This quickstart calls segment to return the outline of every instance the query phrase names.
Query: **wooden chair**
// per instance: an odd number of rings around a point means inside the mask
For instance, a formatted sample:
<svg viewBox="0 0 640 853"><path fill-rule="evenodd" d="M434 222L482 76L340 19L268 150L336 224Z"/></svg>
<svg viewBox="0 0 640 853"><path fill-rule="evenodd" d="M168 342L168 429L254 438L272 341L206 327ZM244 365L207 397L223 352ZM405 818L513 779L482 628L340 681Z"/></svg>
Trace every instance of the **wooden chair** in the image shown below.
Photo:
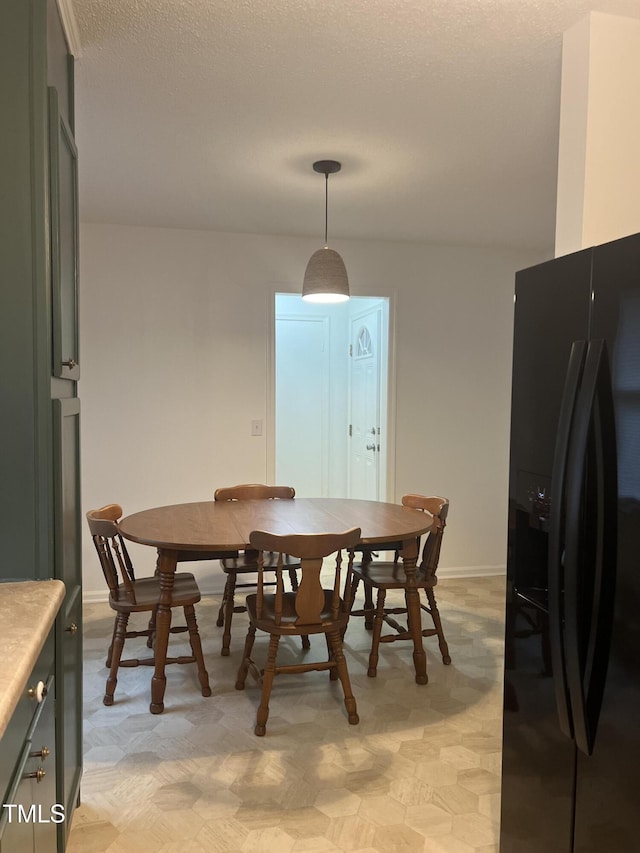
<svg viewBox="0 0 640 853"><path fill-rule="evenodd" d="M391 589L407 589L407 579L397 549L393 562L377 562L372 559L371 552L364 550L362 563L354 564L351 597L352 606L360 581L365 585L365 609L351 611L351 616L365 616L365 626L374 628L367 675L372 678L376 676L380 643L414 639L409 626L400 625L392 616L407 613L407 607L385 608L386 592ZM421 630L422 637L437 635L443 663L449 665L451 660L434 594L434 588L437 582L436 574L449 505L447 498L408 494L402 498L402 505L426 511L434 516L435 522L425 541L420 563L416 570L415 587L424 590L427 603L420 608L430 614L434 627ZM385 623L395 630L393 634L382 635L382 628ZM374 611L372 600L372 589L377 589L377 603ZM386 550L388 545L381 545L379 550Z"/></svg>
<svg viewBox="0 0 640 853"><path fill-rule="evenodd" d="M217 626L223 628L221 655L228 656L230 652L231 626L233 614L247 611L245 605L235 605L235 589L255 588L255 581L238 583L238 575L256 574L258 572L257 551L248 549L243 552L231 552L220 560L220 564L227 577L222 602L217 619ZM287 486L272 486L261 484L244 484L235 486L216 489L214 501L275 500L289 500L295 497L295 489ZM298 586L297 571L300 567L300 562L289 555L283 556L284 566L288 571L292 589L296 590ZM277 554L264 554L264 571L275 572L277 564ZM309 640L306 636L302 638L303 648L309 648ZM273 585L276 581L264 581L264 585Z"/></svg>
<svg viewBox="0 0 640 853"><path fill-rule="evenodd" d="M116 613L111 643L108 651L106 665L110 670L103 701L105 705L112 705L117 681L118 668L144 665L155 666L155 658L121 660L125 639L142 636L148 637L147 646L151 647L155 629L155 615L160 592L160 582L157 576L136 579L134 569L124 541L118 529L117 522L122 517L122 508L116 504L110 504L99 509L89 511L86 515L93 540L109 590L109 605ZM201 598L200 591L192 574L186 573L176 573L173 591L172 607L183 607L187 626L177 626L170 629L172 633L189 632L192 655L165 659L167 663L197 663L198 676L203 696L211 696L208 674L205 668L200 637L197 625L194 606ZM151 616L147 630L127 631L130 614L135 612L149 612Z"/></svg>
<svg viewBox="0 0 640 853"><path fill-rule="evenodd" d="M252 531L250 538L251 546L259 550L257 593L247 596L247 607L250 623L243 654L243 659L238 671L236 689L244 689L247 674L249 670L263 687L254 731L257 736L264 736L269 712L269 700L275 674L295 674L311 671L329 671L331 680L340 679L349 723L355 726L359 721L342 646L342 636L349 617L349 592L352 578L353 548L360 538L360 528L355 528L339 534L318 534L281 536L261 531ZM329 660L322 662L308 662L277 666L276 658L280 636L300 636L321 633L325 635ZM284 560L282 554L289 554L301 558L301 579L298 590L285 591L283 581ZM266 666L263 674L250 659L257 628L267 633L270 637ZM275 593L264 593L264 553L277 553ZM324 557L337 552L332 589L323 589L320 574ZM342 549L349 550L348 566L341 592Z"/></svg>

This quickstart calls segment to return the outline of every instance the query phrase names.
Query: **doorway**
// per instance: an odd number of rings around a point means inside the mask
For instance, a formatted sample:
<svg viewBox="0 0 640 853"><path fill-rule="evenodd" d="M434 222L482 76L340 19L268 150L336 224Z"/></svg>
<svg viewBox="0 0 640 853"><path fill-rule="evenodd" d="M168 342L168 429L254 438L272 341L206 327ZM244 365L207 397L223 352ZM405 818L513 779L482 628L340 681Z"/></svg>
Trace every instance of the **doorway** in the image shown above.
<svg viewBox="0 0 640 853"><path fill-rule="evenodd" d="M353 297L346 303L328 305L305 303L299 295L276 293L274 303L272 378L273 459L268 467L276 482L294 486L299 497L349 497L373 500L386 500L389 485L394 482L389 462L394 456L391 445L393 438L392 420L389 416L390 314L388 297Z"/></svg>

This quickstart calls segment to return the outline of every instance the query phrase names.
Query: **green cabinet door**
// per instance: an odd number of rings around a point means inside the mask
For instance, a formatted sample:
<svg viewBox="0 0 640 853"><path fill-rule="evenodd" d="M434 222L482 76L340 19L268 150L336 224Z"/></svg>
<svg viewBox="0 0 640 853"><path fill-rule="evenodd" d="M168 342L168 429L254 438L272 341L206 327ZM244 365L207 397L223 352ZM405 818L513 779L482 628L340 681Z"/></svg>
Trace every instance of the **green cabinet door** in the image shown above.
<svg viewBox="0 0 640 853"><path fill-rule="evenodd" d="M80 400L75 397L53 399L54 481L54 511L55 575L66 584L66 597L57 619L56 670L58 706L65 711L57 717L58 760L57 765L58 789L58 802L64 806L67 819L58 829L63 839L59 849L64 849L64 844L79 791L82 763L82 629L80 495Z"/></svg>
<svg viewBox="0 0 640 853"><path fill-rule="evenodd" d="M30 759L31 743L27 740L14 779L14 785L7 795L0 821L0 853L34 853L34 823L19 819L18 808L22 807L22 818L29 811L33 804L33 788L31 779L27 778L28 766Z"/></svg>
<svg viewBox="0 0 640 853"><path fill-rule="evenodd" d="M80 470L80 400L76 397L65 397L52 400L53 412L54 503L54 576L63 581L67 590L67 601L82 584L81 556L81 537Z"/></svg>
<svg viewBox="0 0 640 853"><path fill-rule="evenodd" d="M56 718L57 730L56 740L58 751L57 771L58 787L57 802L65 806L65 822L58 824L59 838L59 850L64 850L71 823L73 811L79 799L82 767L82 608L81 591L78 587L74 596L64 604L57 621L59 657L57 672L60 707L64 707L64 715Z"/></svg>
<svg viewBox="0 0 640 853"><path fill-rule="evenodd" d="M80 376L78 345L78 215L77 150L72 132L59 109L57 89L49 86L49 151L50 163L51 235L52 335L52 376L68 379L78 380Z"/></svg>

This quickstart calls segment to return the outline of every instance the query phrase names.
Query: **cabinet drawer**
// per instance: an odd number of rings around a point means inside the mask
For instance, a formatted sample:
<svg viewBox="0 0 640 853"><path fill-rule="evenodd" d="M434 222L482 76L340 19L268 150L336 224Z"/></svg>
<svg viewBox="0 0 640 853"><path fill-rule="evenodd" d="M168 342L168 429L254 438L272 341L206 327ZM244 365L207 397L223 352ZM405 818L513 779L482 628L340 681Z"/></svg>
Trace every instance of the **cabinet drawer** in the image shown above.
<svg viewBox="0 0 640 853"><path fill-rule="evenodd" d="M39 705L33 718L28 737L24 744L15 770L8 787L0 820L0 851L15 853L22 850L53 851L56 847L57 823L65 819L63 811L56 803L55 697L55 683L52 675L47 682L47 694Z"/></svg>
<svg viewBox="0 0 640 853"><path fill-rule="evenodd" d="M0 786L4 798L2 802L6 803L8 780L12 778L20 758L20 746L31 734L42 711L41 709L52 680L54 665L54 635L52 630L47 638L23 693L17 705L0 742ZM50 702L53 706L53 695ZM40 695L41 701L37 701Z"/></svg>
<svg viewBox="0 0 640 853"><path fill-rule="evenodd" d="M2 815L0 817L0 845L8 849L6 846L12 833L11 827L14 821L9 821L10 813L8 809L3 806L6 804L12 804L23 800L23 794L29 787L24 778L26 771L26 766L30 758L31 744L27 742L19 755L18 762L14 774L10 779L8 788L3 799ZM32 828L30 832L31 838L33 835ZM31 803L25 803L27 807Z"/></svg>

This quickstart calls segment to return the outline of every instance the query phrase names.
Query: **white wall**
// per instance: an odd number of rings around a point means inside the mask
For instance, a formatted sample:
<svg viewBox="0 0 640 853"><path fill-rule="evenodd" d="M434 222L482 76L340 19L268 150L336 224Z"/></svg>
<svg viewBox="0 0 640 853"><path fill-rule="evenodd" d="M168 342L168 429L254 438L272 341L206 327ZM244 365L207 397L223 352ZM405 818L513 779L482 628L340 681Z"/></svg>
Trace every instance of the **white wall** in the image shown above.
<svg viewBox="0 0 640 853"><path fill-rule="evenodd" d="M556 222L556 255L561 255L622 237L640 231L640 207L637 202L640 191L640 87L640 20L593 12L567 30L563 38L562 76Z"/></svg>
<svg viewBox="0 0 640 853"><path fill-rule="evenodd" d="M129 513L153 506L210 498L218 485L266 480L266 443L271 436L251 437L250 419L266 419L268 323L273 292L299 292L306 261L318 245L311 239L85 224L81 226L81 317L82 481L84 510L116 501ZM474 248L341 240L334 245L344 258L354 295L383 296L396 293L396 500L405 492L443 493L451 499L450 520L441 558L441 567L505 567L509 415L514 271L543 259L539 254ZM89 539L83 549L86 597L103 591L102 576ZM143 573L154 569L153 549L132 545L132 557ZM214 565L207 574L202 565L197 574L204 588L220 579Z"/></svg>

